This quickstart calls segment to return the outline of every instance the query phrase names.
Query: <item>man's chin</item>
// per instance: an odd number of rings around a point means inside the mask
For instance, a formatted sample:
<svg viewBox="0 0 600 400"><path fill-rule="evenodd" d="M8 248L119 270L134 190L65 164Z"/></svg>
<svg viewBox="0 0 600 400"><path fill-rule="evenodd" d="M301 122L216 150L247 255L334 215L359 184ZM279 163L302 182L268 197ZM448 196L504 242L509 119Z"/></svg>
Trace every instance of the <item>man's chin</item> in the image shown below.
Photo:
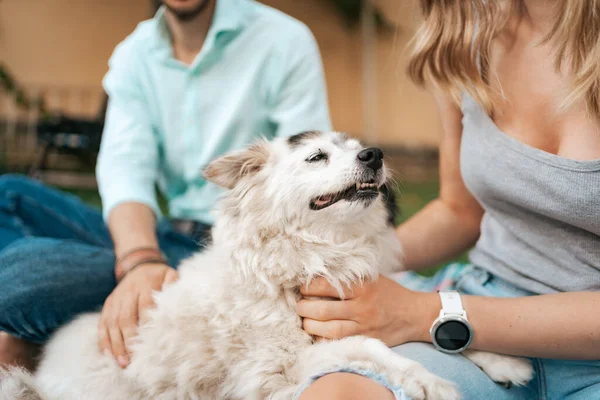
<svg viewBox="0 0 600 400"><path fill-rule="evenodd" d="M190 6L186 5L175 5L171 4L167 1L163 2L167 8L178 20L183 22L188 21L193 19L199 15L206 10L213 0L202 0L195 4Z"/></svg>

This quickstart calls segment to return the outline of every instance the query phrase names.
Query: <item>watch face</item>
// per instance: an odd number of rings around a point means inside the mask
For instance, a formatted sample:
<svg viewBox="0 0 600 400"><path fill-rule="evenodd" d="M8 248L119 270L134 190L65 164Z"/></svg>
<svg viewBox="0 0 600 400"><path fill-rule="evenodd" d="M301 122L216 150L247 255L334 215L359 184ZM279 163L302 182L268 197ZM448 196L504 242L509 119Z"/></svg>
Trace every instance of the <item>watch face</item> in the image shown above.
<svg viewBox="0 0 600 400"><path fill-rule="evenodd" d="M471 334L468 328L464 323L454 320L441 323L435 331L435 340L439 346L446 350L453 351L461 349L468 345L471 335Z"/></svg>

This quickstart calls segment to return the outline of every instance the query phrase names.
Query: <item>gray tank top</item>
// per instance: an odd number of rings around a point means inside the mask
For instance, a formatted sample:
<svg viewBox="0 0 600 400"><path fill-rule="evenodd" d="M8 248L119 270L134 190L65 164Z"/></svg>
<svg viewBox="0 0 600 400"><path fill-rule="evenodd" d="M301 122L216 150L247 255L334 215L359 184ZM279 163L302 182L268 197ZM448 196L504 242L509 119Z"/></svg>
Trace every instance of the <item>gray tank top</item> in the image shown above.
<svg viewBox="0 0 600 400"><path fill-rule="evenodd" d="M471 262L516 286L540 294L568 291L600 291L600 160L578 161L561 157L529 146L503 133L475 100L465 93L462 100L463 128L460 160L462 176L467 187L482 205L485 211L481 226L481 236L470 255Z"/></svg>

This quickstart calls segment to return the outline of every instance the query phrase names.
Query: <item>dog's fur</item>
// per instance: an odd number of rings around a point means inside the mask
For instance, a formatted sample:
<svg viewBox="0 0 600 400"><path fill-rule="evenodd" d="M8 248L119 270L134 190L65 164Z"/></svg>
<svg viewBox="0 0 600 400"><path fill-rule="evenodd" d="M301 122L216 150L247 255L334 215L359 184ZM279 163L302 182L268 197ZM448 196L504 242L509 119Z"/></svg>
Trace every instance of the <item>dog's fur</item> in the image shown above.
<svg viewBox="0 0 600 400"><path fill-rule="evenodd" d="M413 399L458 399L453 385L433 375L418 363L398 356L377 340L358 336L313 344L313 339L302 330L302 323L295 310L299 287L318 277L324 277L341 292L344 285L377 278L379 271L391 272L400 268L401 250L388 221L384 196L378 194L339 201L319 211L309 206L323 195L340 192L358 182L373 181L381 188L387 181L385 166L375 171L357 160L357 154L362 148L358 142L338 133L309 132L291 138L259 143L216 160L205 169L205 177L228 190L220 204L217 222L213 229L213 241L207 250L183 262L179 269L180 279L155 295L156 305L133 343L131 363L126 369L119 368L113 359L99 352L97 335L98 313L83 315L57 332L45 348L42 360L34 378L17 369L6 373L0 387L0 399L45 400L190 399L291 399L301 384L312 376L341 369L371 370L386 377L391 384L402 386ZM327 158L308 161L317 152L327 153Z"/></svg>

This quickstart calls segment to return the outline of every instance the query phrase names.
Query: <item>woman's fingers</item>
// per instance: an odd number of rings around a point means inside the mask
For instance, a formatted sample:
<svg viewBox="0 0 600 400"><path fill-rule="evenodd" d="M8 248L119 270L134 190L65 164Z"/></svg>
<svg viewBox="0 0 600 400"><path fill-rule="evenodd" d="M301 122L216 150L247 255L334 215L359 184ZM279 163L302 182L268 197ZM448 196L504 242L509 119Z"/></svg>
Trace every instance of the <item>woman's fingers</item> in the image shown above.
<svg viewBox="0 0 600 400"><path fill-rule="evenodd" d="M300 300L296 306L296 311L298 315L302 317L320 321L339 320L352 320L352 316L356 313L353 312L353 305L352 301L304 300Z"/></svg>
<svg viewBox="0 0 600 400"><path fill-rule="evenodd" d="M308 287L304 285L300 287L300 292L305 296L326 297L339 298L340 294L325 278L317 278L312 280L308 286ZM344 298L348 299L354 297L354 288L343 287Z"/></svg>
<svg viewBox="0 0 600 400"><path fill-rule="evenodd" d="M308 286L304 285L300 286L300 292L305 296L327 297L331 297L338 298L339 294L329 283L325 278L317 278L312 280Z"/></svg>
<svg viewBox="0 0 600 400"><path fill-rule="evenodd" d="M339 339L350 336L353 336L359 333L358 331L359 325L353 321L343 320L321 321L305 318L303 321L303 329L311 335L329 339Z"/></svg>

